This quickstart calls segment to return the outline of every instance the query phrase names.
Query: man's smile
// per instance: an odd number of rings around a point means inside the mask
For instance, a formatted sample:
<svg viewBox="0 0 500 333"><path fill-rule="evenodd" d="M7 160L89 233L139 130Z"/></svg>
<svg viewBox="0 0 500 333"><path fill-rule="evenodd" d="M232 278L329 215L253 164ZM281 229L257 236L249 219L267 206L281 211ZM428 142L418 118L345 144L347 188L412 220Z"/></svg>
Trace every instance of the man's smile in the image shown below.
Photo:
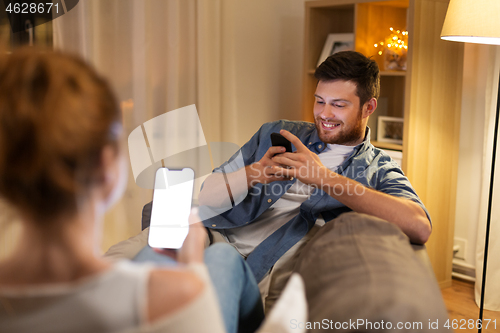
<svg viewBox="0 0 500 333"><path fill-rule="evenodd" d="M331 130L340 126L340 123L336 123L324 121L321 121L322 128L326 130Z"/></svg>

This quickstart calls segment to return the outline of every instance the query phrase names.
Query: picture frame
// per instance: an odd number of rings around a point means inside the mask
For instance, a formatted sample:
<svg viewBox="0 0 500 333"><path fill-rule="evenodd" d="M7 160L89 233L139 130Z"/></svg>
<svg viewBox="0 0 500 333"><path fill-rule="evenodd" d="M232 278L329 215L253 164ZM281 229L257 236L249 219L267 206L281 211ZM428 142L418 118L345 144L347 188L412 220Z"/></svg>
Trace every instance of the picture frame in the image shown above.
<svg viewBox="0 0 500 333"><path fill-rule="evenodd" d="M392 143L401 145L403 142L403 135L404 119L397 117L379 116L377 126L377 141L380 142Z"/></svg>
<svg viewBox="0 0 500 333"><path fill-rule="evenodd" d="M354 33L332 33L327 36L322 52L318 60L317 67L323 62L327 59L327 57L335 53L342 51L354 50Z"/></svg>

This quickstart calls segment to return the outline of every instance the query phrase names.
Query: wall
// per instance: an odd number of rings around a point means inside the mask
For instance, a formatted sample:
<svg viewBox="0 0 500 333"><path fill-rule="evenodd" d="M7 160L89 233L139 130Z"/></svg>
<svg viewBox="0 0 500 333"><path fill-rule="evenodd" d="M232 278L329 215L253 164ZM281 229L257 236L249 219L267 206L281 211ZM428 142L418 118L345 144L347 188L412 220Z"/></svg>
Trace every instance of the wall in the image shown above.
<svg viewBox="0 0 500 333"><path fill-rule="evenodd" d="M227 119L223 119L223 126L227 132L223 140L243 144L255 133L264 122L282 119L301 120L301 98L304 21L304 0L267 0L235 1L227 0L222 2L223 12L223 37L222 41L223 57L223 94L233 93L233 98L223 98L223 107L232 111ZM224 86L224 82L234 82L234 86Z"/></svg>
<svg viewBox="0 0 500 333"><path fill-rule="evenodd" d="M483 146L485 138L485 93L487 81L489 59L488 58L490 46L466 43L464 53L464 69L461 118L459 163L457 187L455 234L455 239L459 238L466 241L466 247L464 251L464 260L454 259L454 263L471 267L475 267L476 248L476 242L479 214L483 164Z"/></svg>
<svg viewBox="0 0 500 333"><path fill-rule="evenodd" d="M243 1L221 0L223 34L221 46L222 55L223 109L227 110L223 119L224 134L222 140L236 143L240 145L244 144L264 122L280 119L301 119L301 98L304 16L304 0L261 0ZM135 189L126 192L125 198L106 215L105 235L114 235L103 239L103 249L106 250L109 246L138 232L139 223L135 221L140 218L143 203L149 201L151 196L147 190L137 190L132 178L129 182ZM123 70L119 60L131 62L123 57L129 53L120 51L128 46L115 39L109 41L107 50L113 54L121 54L118 59L112 58L111 63L99 63L97 68L104 68L104 73L113 73L114 77L110 77L112 83L128 81L121 76L132 74L132 69ZM19 227L18 223L5 223L15 218L2 210L0 216L0 260L13 247ZM124 6L113 6L113 2L109 2L110 10L116 10L123 21L130 21ZM98 35L100 39L110 38L114 32L119 36L128 35L129 31L124 31L120 34L109 29ZM120 100L128 99L130 92L123 87L117 86ZM127 207L133 214L124 215L123 205L127 206L126 202L134 202L133 207ZM65 19L77 19L73 16L78 12L74 10L66 15ZM116 29L133 29L130 25L117 25ZM82 36L74 36L79 40Z"/></svg>

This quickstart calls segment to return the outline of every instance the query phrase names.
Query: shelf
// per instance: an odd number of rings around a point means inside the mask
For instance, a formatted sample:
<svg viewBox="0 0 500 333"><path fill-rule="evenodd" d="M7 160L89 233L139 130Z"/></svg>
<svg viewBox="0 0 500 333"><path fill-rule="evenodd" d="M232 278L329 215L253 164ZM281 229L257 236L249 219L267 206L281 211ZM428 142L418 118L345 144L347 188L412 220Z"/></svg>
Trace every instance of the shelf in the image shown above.
<svg viewBox="0 0 500 333"><path fill-rule="evenodd" d="M399 76L403 77L406 76L406 71L380 71L380 76ZM312 75L314 75L315 71L315 69L309 69L307 72L307 74Z"/></svg>
<svg viewBox="0 0 500 333"><path fill-rule="evenodd" d="M380 71L380 75L383 76L402 76L402 77L406 76L406 71Z"/></svg>
<svg viewBox="0 0 500 333"><path fill-rule="evenodd" d="M383 149L388 149L401 151L403 150L403 146L399 144L389 143L372 140L371 142L375 147Z"/></svg>

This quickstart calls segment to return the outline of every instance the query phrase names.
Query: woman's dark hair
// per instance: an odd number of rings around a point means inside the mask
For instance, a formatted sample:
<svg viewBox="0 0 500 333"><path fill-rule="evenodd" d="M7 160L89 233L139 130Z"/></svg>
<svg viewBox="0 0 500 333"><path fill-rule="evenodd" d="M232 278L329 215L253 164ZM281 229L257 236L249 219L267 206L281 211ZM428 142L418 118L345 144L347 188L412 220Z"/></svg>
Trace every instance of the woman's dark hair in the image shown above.
<svg viewBox="0 0 500 333"><path fill-rule="evenodd" d="M362 106L372 98L378 98L380 93L380 78L378 65L375 61L366 57L359 52L349 51L342 51L334 54L328 57L316 70L314 75L318 81L331 81L338 80L351 81L355 83L357 87L356 94L360 99L360 107Z"/></svg>
<svg viewBox="0 0 500 333"><path fill-rule="evenodd" d="M0 195L20 211L36 221L44 221L52 219L63 213L72 213L76 211L78 201L81 195L85 195L92 186L102 180L101 153L107 144L119 149L119 135L121 131L121 114L116 100L107 82L96 73L92 68L77 57L61 53L31 48L22 48L0 59Z"/></svg>

